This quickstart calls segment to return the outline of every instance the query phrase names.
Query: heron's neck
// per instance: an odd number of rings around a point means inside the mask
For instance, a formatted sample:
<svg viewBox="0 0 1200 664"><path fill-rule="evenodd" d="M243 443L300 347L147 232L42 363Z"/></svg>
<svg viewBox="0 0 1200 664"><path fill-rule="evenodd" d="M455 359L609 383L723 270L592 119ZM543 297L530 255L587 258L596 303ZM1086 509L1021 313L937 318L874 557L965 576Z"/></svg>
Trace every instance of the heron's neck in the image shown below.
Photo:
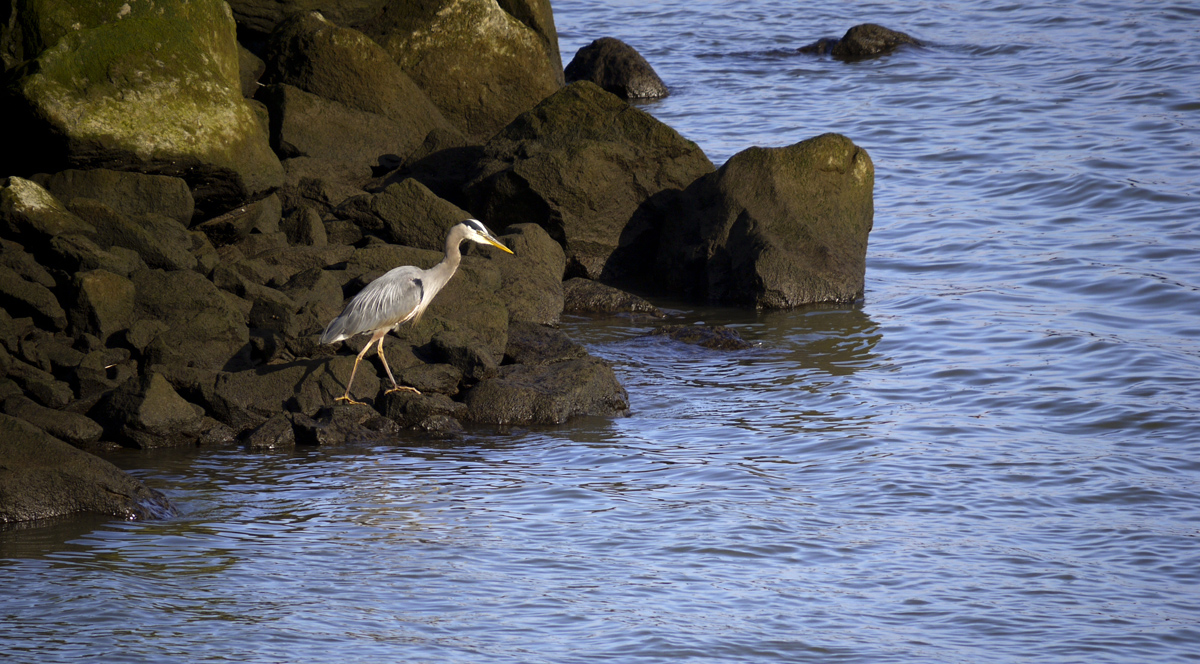
<svg viewBox="0 0 1200 664"><path fill-rule="evenodd" d="M461 261L462 257L460 247L463 237L457 233L451 232L446 239L444 258L432 270L445 275L442 281L443 285L455 273Z"/></svg>

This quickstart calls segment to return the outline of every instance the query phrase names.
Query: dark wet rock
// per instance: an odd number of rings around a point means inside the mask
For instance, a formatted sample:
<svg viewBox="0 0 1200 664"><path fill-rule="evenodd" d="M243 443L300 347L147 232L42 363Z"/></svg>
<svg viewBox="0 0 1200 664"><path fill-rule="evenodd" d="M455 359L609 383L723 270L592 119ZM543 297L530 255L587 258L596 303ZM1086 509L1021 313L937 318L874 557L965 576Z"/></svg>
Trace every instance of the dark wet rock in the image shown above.
<svg viewBox="0 0 1200 664"><path fill-rule="evenodd" d="M478 161L484 157L483 145L447 145L428 150L424 155L420 149L410 155L401 167L387 174L367 188L374 190L411 178L420 182L437 196L465 209L468 201L462 192L462 185L475 175ZM427 142L435 137L435 132L431 132Z"/></svg>
<svg viewBox="0 0 1200 664"><path fill-rule="evenodd" d="M251 450L288 449L295 447L297 442L292 422L282 411L274 414L247 435L245 439L246 446Z"/></svg>
<svg viewBox="0 0 1200 664"><path fill-rule="evenodd" d="M191 224L195 208L193 196L186 182L179 178L141 173L116 171L105 169L70 169L45 177L41 184L59 200L69 205L76 197L98 201L119 214L130 217L148 214L153 214L173 219L185 227Z"/></svg>
<svg viewBox="0 0 1200 664"><path fill-rule="evenodd" d="M750 343L745 341L735 330L719 325L666 325L654 329L647 335L654 336L665 336L680 342L696 345L715 350L744 350L754 346Z"/></svg>
<svg viewBox="0 0 1200 664"><path fill-rule="evenodd" d="M105 427L106 437L142 449L194 445L200 435L203 411L182 398L162 374L151 373L134 380L130 380L100 401L88 414Z"/></svg>
<svg viewBox="0 0 1200 664"><path fill-rule="evenodd" d="M586 349L581 345L571 340L565 333L560 330L530 322L512 322L509 327L508 344L505 351L504 362L508 364L515 364L535 366L583 358L588 355Z"/></svg>
<svg viewBox="0 0 1200 664"><path fill-rule="evenodd" d="M390 185L378 193L360 195L346 200L333 212L337 217L354 221L365 232L376 236L389 243L436 251L444 250L446 235L450 228L471 216L460 208L437 196L424 185L413 179L406 179Z"/></svg>
<svg viewBox="0 0 1200 664"><path fill-rule="evenodd" d="M496 377L481 382L466 392L464 402L467 407L466 419L480 423L514 425L543 424L560 424L575 416L595 415L602 416L624 415L628 410L628 396L607 364L597 359L589 357L541 366L519 365L503 366Z"/></svg>
<svg viewBox="0 0 1200 664"><path fill-rule="evenodd" d="M76 234L90 237L95 235L94 227L73 214L55 197L35 182L18 177L10 177L6 186L0 188L0 236L17 243L36 255L48 248L52 239L63 235Z"/></svg>
<svg viewBox="0 0 1200 664"><path fill-rule="evenodd" d="M29 281L10 268L0 265L0 306L15 316L32 316L36 324L52 330L63 330L66 326L67 320L66 315L52 291L41 284Z"/></svg>
<svg viewBox="0 0 1200 664"><path fill-rule="evenodd" d="M403 142L395 145L394 153L401 158L418 147L432 130L456 131L426 95L379 45L357 30L336 25L316 11L296 15L280 24L268 41L265 57L268 62L267 82L284 83L351 108L388 118L402 130Z"/></svg>
<svg viewBox="0 0 1200 664"><path fill-rule="evenodd" d="M286 84L273 84L263 88L256 97L269 108L271 119L270 145L282 159L309 157L331 162L397 166L401 156L415 148L423 137L414 138L410 130L391 118L353 108Z"/></svg>
<svg viewBox="0 0 1200 664"><path fill-rule="evenodd" d="M53 276L43 267L33 255L24 250L23 246L8 240L0 239L0 266L10 269L27 281L38 284L48 289L56 288L57 283Z"/></svg>
<svg viewBox="0 0 1200 664"><path fill-rule="evenodd" d="M590 82L580 81L567 86L512 122L485 145L485 156L477 165L477 174L466 187L471 212L497 226L529 222L537 223L565 248L569 274L593 278L618 279L642 273L652 262L662 204L700 176L714 169L700 148L664 124Z"/></svg>
<svg viewBox="0 0 1200 664"><path fill-rule="evenodd" d="M323 407L333 404L345 391L354 363L354 356L338 356L324 358L300 360L286 364L263 366L245 371L220 373L206 398L209 414L239 432L257 427L273 415L285 410L313 416ZM375 397L379 390L380 382L373 363L364 360L355 377L352 396L360 400Z"/></svg>
<svg viewBox="0 0 1200 664"><path fill-rule="evenodd" d="M718 171L697 180L682 196L683 211L669 217L664 228L656 266L661 283L670 290L700 300L766 308L786 308L818 302L850 303L863 295L867 241L873 222L874 167L867 153L840 134L825 134L784 148L750 148L730 158Z"/></svg>
<svg viewBox="0 0 1200 664"><path fill-rule="evenodd" d="M668 88L646 60L638 51L619 39L605 37L596 40L579 50L565 69L565 81L587 80L624 99L645 99L666 97L669 93Z"/></svg>
<svg viewBox="0 0 1200 664"><path fill-rule="evenodd" d="M296 315L302 318L308 316L315 326L314 333L318 333L323 330L325 325L340 313L344 304L341 286L338 280L326 270L313 268L299 272L290 278L279 290L285 294L297 305Z"/></svg>
<svg viewBox="0 0 1200 664"><path fill-rule="evenodd" d="M253 98L260 86L260 79L266 71L266 63L255 54L239 44L238 51L239 77L240 90L244 98Z"/></svg>
<svg viewBox="0 0 1200 664"><path fill-rule="evenodd" d="M462 428L458 421L464 416L467 407L462 403L454 401L442 394L432 393L415 394L407 391L400 391L383 395L381 399L381 412L402 429L416 429L428 432L445 432L456 431Z"/></svg>
<svg viewBox="0 0 1200 664"><path fill-rule="evenodd" d="M54 238L46 252L48 263L58 266L68 274L85 271L102 270L124 277L147 267L136 251L122 247L103 248L87 236L80 234L66 234Z"/></svg>
<svg viewBox="0 0 1200 664"><path fill-rule="evenodd" d="M510 225L498 238L513 251L512 255L495 252L489 255L501 273L502 285L498 293L508 309L510 321L525 321L548 325L558 323L563 309L562 281L566 260L562 247L549 236L543 228L535 223Z"/></svg>
<svg viewBox="0 0 1200 664"><path fill-rule="evenodd" d="M322 216L329 214L338 205L348 198L364 193L363 187L373 176L372 165L368 163L349 162L309 157L296 157L283 160L285 171L285 182L280 191L284 211L290 211L302 205L309 205ZM339 242L335 237L330 237L330 242ZM354 242L340 242L344 244L351 244Z"/></svg>
<svg viewBox="0 0 1200 664"><path fill-rule="evenodd" d="M127 330L133 316L136 299L136 289L129 279L104 270L94 270L85 272L77 272L73 280L67 313L73 332L92 334L104 342L121 332Z"/></svg>
<svg viewBox="0 0 1200 664"><path fill-rule="evenodd" d="M122 247L136 252L149 267L171 270L193 269L197 263L191 252L192 239L185 227L173 219L153 214L140 215L136 218L128 218L99 201L83 198L74 198L68 206L70 210L95 228L94 240L103 248Z"/></svg>
<svg viewBox="0 0 1200 664"><path fill-rule="evenodd" d="M78 447L83 447L98 441L103 433L103 428L93 420L81 414L43 407L25 396L15 395L2 400L4 413L30 423L55 437Z"/></svg>
<svg viewBox="0 0 1200 664"><path fill-rule="evenodd" d="M549 38L545 31L554 27L549 4L534 0L506 0L503 4L531 21L528 25L492 0L395 0L374 20L355 26L381 45L409 77L422 88L450 122L473 141L485 139L558 88L562 82L562 65L555 38Z"/></svg>
<svg viewBox="0 0 1200 664"><path fill-rule="evenodd" d="M620 313L643 314L659 318L665 317L663 311L643 298L593 280L577 277L565 281L563 285L564 297L564 312L576 314L616 314Z"/></svg>
<svg viewBox="0 0 1200 664"><path fill-rule="evenodd" d="M286 417L291 421L297 445L334 446L362 442L381 442L392 439L399 431L399 427L392 421L370 406L355 404L338 404L321 410L313 417L300 413L286 413Z"/></svg>
<svg viewBox="0 0 1200 664"><path fill-rule="evenodd" d="M185 270L168 272L147 269L136 272L131 279L136 290L135 319L157 321L166 325L145 347L146 361L151 364L175 364L220 370L232 361L249 341L245 315L233 306L213 283L196 272Z"/></svg>
<svg viewBox="0 0 1200 664"><path fill-rule="evenodd" d="M125 348L104 348L87 352L69 376L69 381L81 403L91 401L115 389L137 374L137 366L131 359L130 351Z"/></svg>
<svg viewBox="0 0 1200 664"><path fill-rule="evenodd" d="M841 39L824 38L797 50L802 53L829 55L841 60L850 61L865 59L889 53L904 45L920 46L921 42L902 32L892 30L876 24L860 24L849 29Z"/></svg>
<svg viewBox="0 0 1200 664"><path fill-rule="evenodd" d="M318 212L312 206L301 204L281 220L280 228L285 234L290 244L295 245L324 247L328 244L328 238L324 224Z"/></svg>
<svg viewBox="0 0 1200 664"><path fill-rule="evenodd" d="M197 439L197 445L203 447L225 447L235 445L238 441L237 436L231 427L205 415L201 422L199 435Z"/></svg>
<svg viewBox="0 0 1200 664"><path fill-rule="evenodd" d="M15 173L62 170L68 167L94 166L175 176L188 180L198 206L206 212L259 196L282 182L282 170L264 136L255 113L241 95L235 25L224 1L204 0L178 5L169 13L148 4L131 3L127 11L95 12L78 5L62 5L54 20L42 20L36 7L21 5L10 19L21 25L27 45L36 45L23 55L34 62L10 85L9 145L0 158L0 172Z"/></svg>
<svg viewBox="0 0 1200 664"><path fill-rule="evenodd" d="M262 199L246 204L227 211L222 214L197 225L196 229L204 233L213 246L218 248L240 243L253 233L268 234L278 232L282 211L282 204L279 196L273 195Z"/></svg>
<svg viewBox="0 0 1200 664"><path fill-rule="evenodd" d="M0 522L7 523L40 519L82 512L94 512L129 519L162 518L174 512L165 497L106 461L76 448L21 420L7 415L0 416Z"/></svg>
<svg viewBox="0 0 1200 664"><path fill-rule="evenodd" d="M419 363L397 370L391 357L388 358L389 366L393 366L393 370L400 385L413 387L423 394L435 393L453 396L459 392L459 386L463 379L463 371L453 365L444 363Z"/></svg>
<svg viewBox="0 0 1200 664"><path fill-rule="evenodd" d="M55 409L62 409L74 399L74 393L69 384L56 378L49 372L22 361L16 360L11 362L8 371L8 377L21 387L25 393L44 406Z"/></svg>
<svg viewBox="0 0 1200 664"><path fill-rule="evenodd" d="M494 376L498 368L498 357L494 356L486 347L471 335L456 331L442 331L433 335L430 344L430 352L437 361L453 366L460 371L465 378L471 381L477 381Z"/></svg>

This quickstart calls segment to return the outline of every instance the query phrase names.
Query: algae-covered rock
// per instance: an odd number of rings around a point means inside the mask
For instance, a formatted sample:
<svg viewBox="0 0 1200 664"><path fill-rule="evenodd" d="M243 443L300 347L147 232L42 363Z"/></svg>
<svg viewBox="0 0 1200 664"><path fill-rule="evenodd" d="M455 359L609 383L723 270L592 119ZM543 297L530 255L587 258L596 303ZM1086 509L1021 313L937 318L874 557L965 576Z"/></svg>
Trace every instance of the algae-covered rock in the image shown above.
<svg viewBox="0 0 1200 664"><path fill-rule="evenodd" d="M569 275L617 280L645 270L652 260L659 222L656 207L714 167L699 147L653 117L585 80L570 84L512 122L486 144L484 157L477 163L476 175L466 187L472 213L500 227L523 222L539 223L566 251Z"/></svg>
<svg viewBox="0 0 1200 664"><path fill-rule="evenodd" d="M18 4L11 20L19 24L29 63L8 90L14 119L6 131L16 149L5 149L2 165L7 172L56 171L69 166L95 166L179 176L188 181L201 209L218 211L282 184L283 171L269 147L254 112L241 95L235 25L227 4L220 0L165 3L126 2L114 0L70 4L53 0L32 0Z"/></svg>
<svg viewBox="0 0 1200 664"><path fill-rule="evenodd" d="M44 188L33 181L17 177L9 177L6 186L0 187L0 236L19 243L35 254L49 247L54 238L65 235L74 234L90 237L95 235L95 228L69 211L65 205Z"/></svg>
<svg viewBox="0 0 1200 664"><path fill-rule="evenodd" d="M851 302L863 295L867 241L873 222L873 165L868 154L839 134L826 134L783 148L751 148L735 155L719 170L696 181L683 195L683 210L666 220L656 268L662 284L671 290L701 300L769 308L786 308L817 302Z"/></svg>

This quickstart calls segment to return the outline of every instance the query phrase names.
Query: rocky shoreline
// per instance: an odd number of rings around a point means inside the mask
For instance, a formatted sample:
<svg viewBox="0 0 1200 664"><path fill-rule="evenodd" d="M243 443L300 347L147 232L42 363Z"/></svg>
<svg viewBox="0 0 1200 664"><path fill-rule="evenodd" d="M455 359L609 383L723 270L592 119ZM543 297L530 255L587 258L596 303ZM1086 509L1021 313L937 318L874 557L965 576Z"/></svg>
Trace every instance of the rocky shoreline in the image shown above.
<svg viewBox="0 0 1200 664"><path fill-rule="evenodd" d="M83 8L36 0L16 6L0 35L6 78L0 105L9 121L0 169L0 524L89 511L141 519L170 513L168 501L95 455L113 447L242 446L258 450L390 439L409 434L452 436L466 423L497 425L559 424L579 415L622 416L629 398L611 369L555 327L564 311L662 316L653 306L612 286L745 306L776 308L819 302L852 302L862 296L867 237L873 220L873 166L867 153L843 136L828 133L785 148L750 148L716 169L697 145L595 82L623 81L626 97L667 94L648 64L621 42L589 51L565 80L550 5L543 0L330 3L323 13L297 11L287 2L199 0L170 8L105 1ZM317 337L350 296L394 266L436 264L447 229L470 216L484 221L514 254L471 248L456 275L417 324L397 328L383 348L398 381L422 392L383 394L374 355L355 377L354 394L367 405L336 405L366 336L323 347Z"/></svg>

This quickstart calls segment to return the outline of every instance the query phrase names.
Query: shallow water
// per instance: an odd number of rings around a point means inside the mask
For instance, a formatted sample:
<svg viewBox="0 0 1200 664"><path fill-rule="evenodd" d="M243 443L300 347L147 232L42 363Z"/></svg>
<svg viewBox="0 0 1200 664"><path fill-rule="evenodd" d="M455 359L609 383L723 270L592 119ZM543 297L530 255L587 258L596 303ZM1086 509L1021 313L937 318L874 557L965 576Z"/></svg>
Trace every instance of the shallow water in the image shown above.
<svg viewBox="0 0 1200 664"><path fill-rule="evenodd" d="M673 89L672 97L643 107L703 147L716 164L749 145L782 146L829 130L845 134L869 152L876 166L875 227L870 239L865 302L856 307L761 313L662 302L679 320L731 325L757 347L737 354L709 351L642 335L652 323L628 318L567 320L566 330L615 365L634 406L628 419L581 419L553 429L472 430L462 443L401 440L398 445L263 455L238 450L129 454L117 461L171 496L183 514L167 522L129 523L87 519L0 534L0 653L16 661L462 661L1183 662L1200 660L1200 103L1200 11L1184 3L1079 2L1049 7L962 1L805 6L787 2L588 2L554 2L565 60L594 37L616 36L639 48ZM868 20L906 31L930 45L855 64L794 54L794 48Z"/></svg>

